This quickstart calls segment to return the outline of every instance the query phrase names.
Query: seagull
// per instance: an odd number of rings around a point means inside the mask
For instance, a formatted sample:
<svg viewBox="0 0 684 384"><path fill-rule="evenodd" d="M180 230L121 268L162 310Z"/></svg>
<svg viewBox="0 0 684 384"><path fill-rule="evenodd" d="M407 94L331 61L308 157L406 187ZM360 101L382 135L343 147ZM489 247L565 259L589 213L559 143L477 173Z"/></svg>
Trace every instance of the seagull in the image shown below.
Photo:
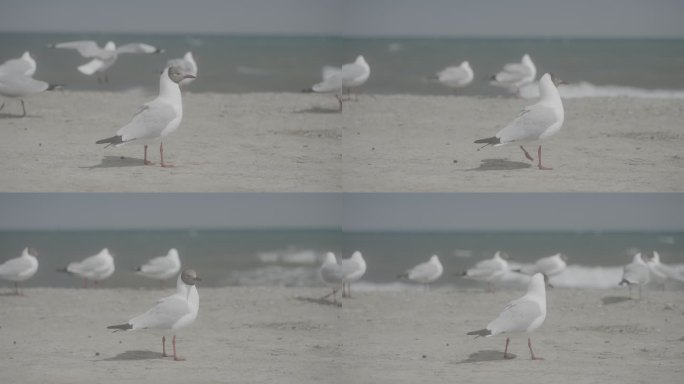
<svg viewBox="0 0 684 384"><path fill-rule="evenodd" d="M530 267L522 269L522 272L532 276L536 273L541 273L546 275L550 277L556 275L560 273L566 268L568 259L567 256L560 253L550 256L541 258L536 261L535 264Z"/></svg>
<svg viewBox="0 0 684 384"><path fill-rule="evenodd" d="M31 56L27 50L20 58L12 59L9 60L0 65L0 75L4 73L6 74L13 73L31 77L30 76L34 75L37 67L36 62Z"/></svg>
<svg viewBox="0 0 684 384"><path fill-rule="evenodd" d="M546 296L545 281L544 277L541 273L537 273L532 278L528 286L527 292L524 296L509 303L497 318L488 324L486 328L476 331L468 332L467 335L472 335L488 337L500 334L517 333L524 333L529 334L536 330L544 322L546 315ZM532 360L542 360L544 359L535 355L532 348L531 338L528 335L528 345ZM507 352L510 340L507 336L505 345L504 358L507 359L513 358Z"/></svg>
<svg viewBox="0 0 684 384"><path fill-rule="evenodd" d="M327 285L332 288L332 293L325 296L321 299L325 299L331 295L333 296L333 303L337 304L336 295L337 290L343 285L344 277L344 272L342 266L338 264L335 256L332 252L328 252L319 270L319 274L321 278L325 283Z"/></svg>
<svg viewBox="0 0 684 384"><path fill-rule="evenodd" d="M365 273L367 266L365 261L360 251L355 251L349 259L342 259L340 264L344 275L343 282L343 297L351 297L351 282L359 280ZM346 296L344 288L345 284L347 287L347 291Z"/></svg>
<svg viewBox="0 0 684 384"><path fill-rule="evenodd" d="M361 86L367 81L370 75L370 68L364 57L360 54L353 63L346 64L341 67L342 83L342 87L347 89L347 93L351 94L351 88L355 88Z"/></svg>
<svg viewBox="0 0 684 384"><path fill-rule="evenodd" d="M194 59L192 52L188 50L185 54L183 58L172 59L167 62L167 67L176 66L180 68L183 73L192 75L194 77L181 80L179 83L180 86L184 86L190 84L197 77L198 71L198 67Z"/></svg>
<svg viewBox="0 0 684 384"><path fill-rule="evenodd" d="M620 285L628 284L630 299L632 296L632 285L637 285L639 288L639 300L642 296L642 286L648 283L650 279L650 273L648 265L645 263L644 258L641 253L637 253L634 257L632 263L624 266L622 279L619 284Z"/></svg>
<svg viewBox="0 0 684 384"><path fill-rule="evenodd" d="M322 69L322 77L323 81L314 85L310 88L302 90L303 93L333 93L337 100L339 105L338 110L342 111L343 104L341 95L342 91L342 69L334 67L327 66Z"/></svg>
<svg viewBox="0 0 684 384"><path fill-rule="evenodd" d="M89 257L79 262L71 262L64 268L58 270L58 272L65 272L79 277L84 279L84 288L87 288L88 284L88 280L93 280L95 288L97 288L100 282L110 277L115 271L114 259L108 249L104 248L97 254Z"/></svg>
<svg viewBox="0 0 684 384"><path fill-rule="evenodd" d="M128 124L118 130L115 136L96 141L96 144L108 144L116 147L132 142L144 145L144 165L154 164L147 160L147 145L157 140L160 141L161 167L174 167L164 162L163 151L163 139L169 134L177 129L182 119L182 96L178 85L183 79L194 78L191 74L184 73L180 67L172 66L167 68L161 73L159 94L156 99L141 106Z"/></svg>
<svg viewBox="0 0 684 384"><path fill-rule="evenodd" d="M518 117L492 137L476 140L475 143L497 146L515 142L531 142L544 139L558 132L563 125L564 117L564 111L562 102L556 86L563 83L560 79L553 78L551 74L545 73L539 82L540 100L535 104L524 108ZM552 168L543 166L541 159L542 150L539 144L538 151L538 169L543 170L551 170ZM527 159L534 161L531 155L520 145Z"/></svg>
<svg viewBox="0 0 684 384"><path fill-rule="evenodd" d="M488 285L488 291L493 293L495 290L494 284L508 269L507 254L498 250L491 259L483 260L477 263L474 267L469 269L462 273L463 278L479 281L485 281Z"/></svg>
<svg viewBox="0 0 684 384"><path fill-rule="evenodd" d="M490 84L503 87L511 91L516 92L523 86L534 81L537 73L536 67L528 54L524 54L520 63L511 63L505 64L502 70L490 78Z"/></svg>
<svg viewBox="0 0 684 384"><path fill-rule="evenodd" d="M22 113L21 117L26 117L26 112L24 98L38 94L46 91L50 91L61 87L63 85L57 84L50 84L41 80L37 80L29 76L18 73L10 72L0 72L0 95L11 98L19 98L22 106ZM0 106L0 110L4 109L5 103Z"/></svg>
<svg viewBox="0 0 684 384"><path fill-rule="evenodd" d="M443 267L437 255L432 255L428 261L417 265L398 276L401 278L404 277L410 280L424 285L425 289L429 291L429 284L437 280L443 274Z"/></svg>
<svg viewBox="0 0 684 384"><path fill-rule="evenodd" d="M181 264L177 250L175 248L171 248L165 256L156 257L150 260L145 264L136 268L135 267L135 272L140 275L150 278L160 280L160 289L164 289L164 280L168 279L175 276L180 272Z"/></svg>
<svg viewBox="0 0 684 384"><path fill-rule="evenodd" d="M103 48L100 48L95 41L76 41L53 44L49 44L47 48L72 49L78 51L79 55L92 60L78 67L78 71L89 76L98 73L98 83L103 82L99 73L103 73L115 63L119 54L126 53L139 54L137 53L152 54L162 53L165 51L145 43L128 43L117 48L115 43L111 41L107 42ZM108 78L105 73L104 78L104 82L109 83Z"/></svg>
<svg viewBox="0 0 684 384"><path fill-rule="evenodd" d="M175 294L161 299L150 309L146 312L130 320L126 323L106 327L115 331L140 330L160 331L164 334L162 337L162 356L167 357L165 346L165 334L169 331L174 331L172 340L173 350L173 357L175 361L186 360L176 354L176 336L175 331L193 323L198 315L199 303L199 295L195 284L202 281L193 269L185 269L179 276L177 282L177 290Z"/></svg>
<svg viewBox="0 0 684 384"><path fill-rule="evenodd" d="M684 282L684 276L676 269L668 265L661 263L659 254L657 251L653 251L651 257L647 260L647 264L649 268L650 272L650 276L654 279L655 282L662 284L663 291L665 288L665 282L670 279L682 282Z"/></svg>
<svg viewBox="0 0 684 384"><path fill-rule="evenodd" d="M19 283L33 277L38 268L38 262L36 258L38 252L32 248L25 248L20 257L10 259L1 264L0 265L0 277L14 282L15 292L17 296L21 295Z"/></svg>
<svg viewBox="0 0 684 384"><path fill-rule="evenodd" d="M468 61L464 61L458 66L447 67L436 74L436 80L440 83L455 90L467 86L473 81L474 75L473 71Z"/></svg>

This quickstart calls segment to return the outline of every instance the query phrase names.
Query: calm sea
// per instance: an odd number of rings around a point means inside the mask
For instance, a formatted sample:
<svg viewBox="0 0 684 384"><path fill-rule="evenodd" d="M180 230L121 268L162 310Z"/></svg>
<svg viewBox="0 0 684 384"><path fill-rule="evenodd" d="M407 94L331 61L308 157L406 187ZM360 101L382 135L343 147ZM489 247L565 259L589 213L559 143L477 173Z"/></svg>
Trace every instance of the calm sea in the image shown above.
<svg viewBox="0 0 684 384"><path fill-rule="evenodd" d="M541 257L561 252L569 256L569 267L574 273L592 277L589 282L579 276L569 276L570 280L564 285L613 286L618 283L621 266L630 262L633 254L640 250L658 250L664 263L682 265L684 261L684 233L594 233L558 232L388 233L344 233L332 230L244 231L202 230L166 231L26 231L0 232L0 262L19 255L24 246L31 245L39 251L39 272L26 285L33 286L79 287L80 280L54 271L68 263L92 255L107 246L115 256L116 272L105 284L109 287L155 287L156 283L133 274L130 270L152 257L165 254L170 247L178 248L184 266L195 268L203 278L205 286L247 285L320 286L317 269L325 252L331 251L348 258L354 250L361 250L369 265L362 286L377 289L396 287L396 275L419 262L426 261L432 253L439 255L445 267L445 273L438 284L471 287L474 283L452 276L484 258L490 258L496 250L507 251L512 262L529 263ZM0 285L10 286L10 282L0 281Z"/></svg>
<svg viewBox="0 0 684 384"><path fill-rule="evenodd" d="M476 74L476 80L460 94L492 96L506 94L501 89L491 86L483 79L496 71L505 63L519 61L523 53L530 53L540 73L551 71L573 85L589 83L578 91L589 96L599 93L635 95L633 91L601 87L612 85L637 88L636 95L650 96L653 90L667 91L661 97L684 97L684 40L535 39L433 38L352 39L329 37L265 37L63 34L0 34L0 62L20 55L27 50L37 59L38 67L35 77L49 82L66 84L70 90L118 90L142 88L154 92L158 85L158 74L168 59L179 57L189 50L195 54L199 67L199 78L188 88L193 92L241 93L250 92L296 92L319 81L322 65L342 65L353 60L358 55L363 53L371 67L371 78L363 88L366 93L395 94L449 94L450 90L430 82L426 77L447 66L459 64L463 60L469 60ZM74 40L96 40L102 46L108 39L117 43L144 42L166 49L162 55L122 55L109 72L110 85L98 85L96 79L79 73L75 68L87 61L74 51L47 49L46 44Z"/></svg>

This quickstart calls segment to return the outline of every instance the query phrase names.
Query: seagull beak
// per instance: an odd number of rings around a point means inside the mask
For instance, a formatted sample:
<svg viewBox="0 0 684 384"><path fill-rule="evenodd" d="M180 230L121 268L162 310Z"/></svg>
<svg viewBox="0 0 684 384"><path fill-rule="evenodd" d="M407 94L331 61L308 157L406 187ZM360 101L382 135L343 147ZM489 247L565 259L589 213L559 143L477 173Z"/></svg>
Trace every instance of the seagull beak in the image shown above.
<svg viewBox="0 0 684 384"><path fill-rule="evenodd" d="M185 75L184 74L183 79L194 79L197 77L193 75Z"/></svg>

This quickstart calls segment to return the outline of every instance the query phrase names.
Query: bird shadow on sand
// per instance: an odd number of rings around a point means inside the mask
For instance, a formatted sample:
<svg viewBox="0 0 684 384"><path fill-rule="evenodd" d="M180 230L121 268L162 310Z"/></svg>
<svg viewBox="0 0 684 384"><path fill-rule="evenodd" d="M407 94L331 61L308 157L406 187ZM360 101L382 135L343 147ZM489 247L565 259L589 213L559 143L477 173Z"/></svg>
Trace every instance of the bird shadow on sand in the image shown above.
<svg viewBox="0 0 684 384"><path fill-rule="evenodd" d="M626 296L606 296L601 299L603 305L608 305L621 303L627 301L631 301L632 299Z"/></svg>
<svg viewBox="0 0 684 384"><path fill-rule="evenodd" d="M158 352L136 350L132 350L121 353L113 357L100 360L103 361L126 361L143 360L162 359L164 358L162 354Z"/></svg>
<svg viewBox="0 0 684 384"><path fill-rule="evenodd" d="M39 116L35 116L29 115L23 116L19 114L5 113L0 113L0 119L23 119L28 118L37 117Z"/></svg>
<svg viewBox="0 0 684 384"><path fill-rule="evenodd" d="M145 166L143 159L129 157L115 156L104 156L100 163L92 166L85 166L80 168L90 169L105 168L130 167Z"/></svg>
<svg viewBox="0 0 684 384"><path fill-rule="evenodd" d="M338 114L342 112L341 110L335 109L326 108L318 107L311 107L313 108L295 110L291 113L303 114L301 113L310 114Z"/></svg>
<svg viewBox="0 0 684 384"><path fill-rule="evenodd" d="M295 299L299 301L307 302L322 305L340 307L342 307L342 303L338 301L339 302L335 303L325 298L314 298L297 296Z"/></svg>
<svg viewBox="0 0 684 384"><path fill-rule="evenodd" d="M468 358L464 360L457 363L458 364L463 364L480 362L493 361L507 361L512 359L504 359L504 355L502 351L490 350L481 350L474 353L470 354ZM513 359L517 358L517 355L510 353L509 354Z"/></svg>
<svg viewBox="0 0 684 384"><path fill-rule="evenodd" d="M504 159L482 159L479 167L475 168L468 169L467 171L490 171L511 170L531 168L532 165L528 163L516 161L511 161Z"/></svg>

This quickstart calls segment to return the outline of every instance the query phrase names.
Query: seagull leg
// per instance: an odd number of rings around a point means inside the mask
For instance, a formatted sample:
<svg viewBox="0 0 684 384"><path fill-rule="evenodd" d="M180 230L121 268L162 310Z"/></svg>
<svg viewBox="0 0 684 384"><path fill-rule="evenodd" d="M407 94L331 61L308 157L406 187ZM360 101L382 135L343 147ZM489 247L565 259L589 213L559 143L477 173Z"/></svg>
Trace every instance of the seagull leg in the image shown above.
<svg viewBox="0 0 684 384"><path fill-rule="evenodd" d="M507 336L505 344L504 359L511 359L514 357L510 355L509 356L508 352L507 352L510 340L509 336L508 338Z"/></svg>
<svg viewBox="0 0 684 384"><path fill-rule="evenodd" d="M528 338L528 346L530 350L531 355L531 359L534 360L544 360L544 358L536 356L535 355L533 351L531 342L531 338Z"/></svg>
<svg viewBox="0 0 684 384"><path fill-rule="evenodd" d="M108 84L109 84L109 82L108 75L106 74L104 75L105 83Z"/></svg>
<svg viewBox="0 0 684 384"><path fill-rule="evenodd" d="M173 356L175 361L184 361L185 359L177 355L176 350L176 335L174 335L172 340L173 350Z"/></svg>
<svg viewBox="0 0 684 384"><path fill-rule="evenodd" d="M148 145L144 145L144 165L150 165L155 164L152 162L147 160L147 153Z"/></svg>
<svg viewBox="0 0 684 384"><path fill-rule="evenodd" d="M161 167L174 167L173 165L164 163L163 150L163 143L160 143L160 151L161 163Z"/></svg>
<svg viewBox="0 0 684 384"><path fill-rule="evenodd" d="M554 169L550 167L546 167L541 164L541 155L542 151L541 149L541 145L539 145L538 150L538 169L543 170L550 170Z"/></svg>
<svg viewBox="0 0 684 384"><path fill-rule="evenodd" d="M4 101L1 106L0 104L0 109L1 111L4 107L5 105Z"/></svg>
<svg viewBox="0 0 684 384"><path fill-rule="evenodd" d="M534 160L531 156L521 144L520 147L523 151L525 155L526 158L531 161L535 161Z"/></svg>
<svg viewBox="0 0 684 384"><path fill-rule="evenodd" d="M339 106L338 111L340 111L341 112L343 108L343 104L341 96L337 94L335 94L335 96L338 101Z"/></svg>
<svg viewBox="0 0 684 384"><path fill-rule="evenodd" d="M168 357L165 350L165 340L166 342L165 336L162 336L162 357Z"/></svg>
<svg viewBox="0 0 684 384"><path fill-rule="evenodd" d="M25 117L26 116L26 112L25 108L24 101L23 99L20 99L22 107L23 113L21 117Z"/></svg>

